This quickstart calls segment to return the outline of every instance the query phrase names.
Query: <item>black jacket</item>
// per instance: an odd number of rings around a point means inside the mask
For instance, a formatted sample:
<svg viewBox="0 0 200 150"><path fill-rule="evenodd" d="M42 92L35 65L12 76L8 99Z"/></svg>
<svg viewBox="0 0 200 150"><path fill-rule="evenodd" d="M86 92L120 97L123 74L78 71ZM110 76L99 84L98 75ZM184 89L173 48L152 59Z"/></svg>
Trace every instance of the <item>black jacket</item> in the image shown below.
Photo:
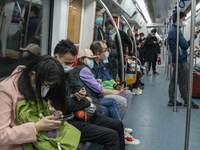
<svg viewBox="0 0 200 150"><path fill-rule="evenodd" d="M86 66L77 65L75 68L68 73L68 80L70 87L72 95L73 94L80 91L80 89L84 87L86 88L87 96L90 96L88 97L92 98L93 102L96 106L97 108L97 112L101 113L102 112L101 107L101 106L98 101L97 94L90 90L90 88L85 85L80 78L79 74L80 74L81 69L85 67ZM74 105L74 108L78 107L82 107L78 105L82 105L80 103L76 104L78 103L71 102L72 106ZM85 100L84 98L84 101L88 101L87 99ZM87 102L83 102L84 105Z"/></svg>

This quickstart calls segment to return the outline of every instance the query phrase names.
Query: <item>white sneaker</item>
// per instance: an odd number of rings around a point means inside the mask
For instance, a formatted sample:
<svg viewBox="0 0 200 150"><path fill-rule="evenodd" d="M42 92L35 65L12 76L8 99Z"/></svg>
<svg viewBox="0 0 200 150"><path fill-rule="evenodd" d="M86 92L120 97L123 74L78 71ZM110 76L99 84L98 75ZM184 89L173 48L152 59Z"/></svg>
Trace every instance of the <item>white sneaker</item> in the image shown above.
<svg viewBox="0 0 200 150"><path fill-rule="evenodd" d="M141 91L137 89L133 89L132 92L133 95L142 95L142 91Z"/></svg>
<svg viewBox="0 0 200 150"><path fill-rule="evenodd" d="M143 90L138 87L137 90L143 92Z"/></svg>
<svg viewBox="0 0 200 150"><path fill-rule="evenodd" d="M125 142L125 144L137 145L141 143L140 142L138 139L134 139L131 135L126 133L124 136Z"/></svg>
<svg viewBox="0 0 200 150"><path fill-rule="evenodd" d="M133 131L133 129L129 128L124 128L124 133L126 133L131 134Z"/></svg>

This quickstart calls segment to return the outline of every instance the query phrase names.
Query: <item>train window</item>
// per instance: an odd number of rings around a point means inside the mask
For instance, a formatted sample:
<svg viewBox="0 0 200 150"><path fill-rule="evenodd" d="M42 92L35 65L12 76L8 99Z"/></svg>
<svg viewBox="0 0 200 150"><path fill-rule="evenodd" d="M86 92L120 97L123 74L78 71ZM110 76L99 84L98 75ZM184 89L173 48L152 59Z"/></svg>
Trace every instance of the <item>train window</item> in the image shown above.
<svg viewBox="0 0 200 150"><path fill-rule="evenodd" d="M76 44L79 44L80 33L81 21L82 4L82 0L72 0L74 1L70 1L69 8L69 12L68 16L69 16L68 20L68 24L67 39L72 41Z"/></svg>
<svg viewBox="0 0 200 150"><path fill-rule="evenodd" d="M41 48L46 51L46 46L41 42L48 43L48 32L49 19L47 14L49 14L50 4L47 0L30 0L10 1L4 0L0 2L0 69L0 78L10 75L17 65L25 64L29 60L25 61L20 61L26 56L33 56L29 58L32 59L35 54L37 55L42 53L44 54L48 52L45 52L41 52ZM38 45L29 46L30 42ZM41 28L45 25L46 28ZM43 6L45 2L45 7Z"/></svg>

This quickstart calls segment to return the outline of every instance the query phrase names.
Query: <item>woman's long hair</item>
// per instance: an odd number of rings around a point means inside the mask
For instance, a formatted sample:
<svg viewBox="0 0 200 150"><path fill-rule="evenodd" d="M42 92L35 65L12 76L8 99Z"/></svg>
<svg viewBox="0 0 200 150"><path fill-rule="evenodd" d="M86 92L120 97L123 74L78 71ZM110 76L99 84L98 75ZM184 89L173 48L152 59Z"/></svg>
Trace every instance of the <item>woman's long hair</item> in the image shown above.
<svg viewBox="0 0 200 150"><path fill-rule="evenodd" d="M46 97L44 98L49 99L52 101L52 106L57 109L62 110L60 111L66 112L67 108L66 94L65 81L64 71L62 66L59 61L58 61L50 56L41 56L37 58L36 58L30 62L22 72L19 78L18 85L19 92L24 96L26 100L35 101L36 101L36 99L42 100L41 92L41 88L46 80L46 82L54 82L57 84L52 88L50 89ZM30 80L30 76L32 72L36 72L35 83L35 91L32 85Z"/></svg>

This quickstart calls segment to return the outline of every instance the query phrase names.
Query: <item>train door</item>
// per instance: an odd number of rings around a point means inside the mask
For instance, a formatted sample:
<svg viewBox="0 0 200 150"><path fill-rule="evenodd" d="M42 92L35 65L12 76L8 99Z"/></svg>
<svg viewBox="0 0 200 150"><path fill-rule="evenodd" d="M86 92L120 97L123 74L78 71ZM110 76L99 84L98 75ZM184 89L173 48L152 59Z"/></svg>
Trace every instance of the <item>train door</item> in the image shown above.
<svg viewBox="0 0 200 150"><path fill-rule="evenodd" d="M0 3L0 69L1 67L0 74L0 78L3 77L8 76L19 63L19 60L22 56L22 51L19 49L26 47L30 43L35 43L39 45L42 49L41 54L47 54L49 45L49 31L51 14L50 11L50 1L46 0L22 0L18 1L6 0L2 0Z"/></svg>

